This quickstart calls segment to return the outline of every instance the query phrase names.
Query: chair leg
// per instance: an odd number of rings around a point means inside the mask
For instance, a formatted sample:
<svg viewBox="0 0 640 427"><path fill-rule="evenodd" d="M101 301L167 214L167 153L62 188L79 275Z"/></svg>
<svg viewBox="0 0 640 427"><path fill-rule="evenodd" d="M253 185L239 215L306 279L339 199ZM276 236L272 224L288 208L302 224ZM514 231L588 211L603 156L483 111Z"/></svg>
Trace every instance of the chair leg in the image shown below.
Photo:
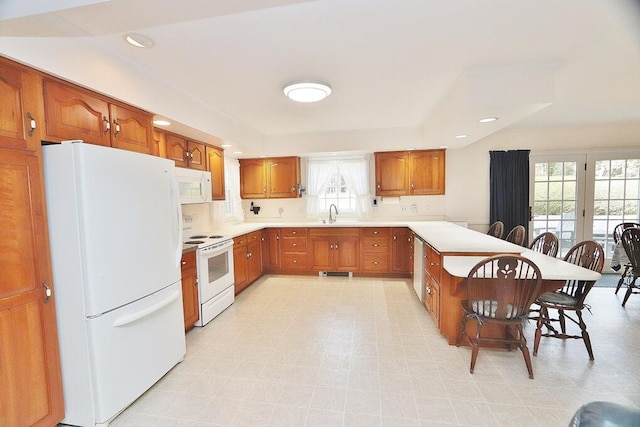
<svg viewBox="0 0 640 427"><path fill-rule="evenodd" d="M522 352L528 372L530 379L534 379L532 364L526 340L522 329L522 325L517 325L517 331L519 335L519 346Z"/></svg>
<svg viewBox="0 0 640 427"><path fill-rule="evenodd" d="M624 271L622 272L615 291L615 294L617 294L622 285L623 284L628 271L628 267L625 267Z"/></svg>
<svg viewBox="0 0 640 427"><path fill-rule="evenodd" d="M470 367L470 373L473 374L478 354L479 350L479 346L477 342L472 342L472 353Z"/></svg>
<svg viewBox="0 0 640 427"><path fill-rule="evenodd" d="M466 325L467 317L465 316L462 317L461 325L461 329L460 333L457 338L456 342L456 346L459 347L460 346L466 330Z"/></svg>
<svg viewBox="0 0 640 427"><path fill-rule="evenodd" d="M581 309L576 312L578 318L583 340L587 349L589 356L590 360L594 361L594 357L591 344L590 337L586 329L586 325L583 320Z"/></svg>
<svg viewBox="0 0 640 427"><path fill-rule="evenodd" d="M629 283L622 303L622 307L625 307L625 305L627 301L632 293L635 286L635 283L637 278L638 277L634 276L630 283Z"/></svg>
<svg viewBox="0 0 640 427"><path fill-rule="evenodd" d="M534 337L533 355L536 356L538 349L542 333L542 327L544 323L544 319L547 318L548 314L547 310L544 306L540 306L539 315L537 321L537 325Z"/></svg>
<svg viewBox="0 0 640 427"><path fill-rule="evenodd" d="M558 309L559 319L558 318L559 321L562 334L565 335L566 333L566 326L564 310L560 309Z"/></svg>

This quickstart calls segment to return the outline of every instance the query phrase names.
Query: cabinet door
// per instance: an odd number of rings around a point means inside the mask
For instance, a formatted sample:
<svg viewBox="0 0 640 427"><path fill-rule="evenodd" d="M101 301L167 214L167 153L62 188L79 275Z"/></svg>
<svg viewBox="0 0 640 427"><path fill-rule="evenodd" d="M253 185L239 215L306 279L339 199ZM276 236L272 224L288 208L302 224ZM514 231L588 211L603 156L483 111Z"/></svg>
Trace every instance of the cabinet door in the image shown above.
<svg viewBox="0 0 640 427"><path fill-rule="evenodd" d="M153 116L143 111L120 105L111 104L110 108L112 139L111 143L112 147L148 154L152 154L154 145L153 138Z"/></svg>
<svg viewBox="0 0 640 427"><path fill-rule="evenodd" d="M264 266L267 271L277 271L281 270L281 250L280 239L281 229L267 229L264 234L266 241L263 254Z"/></svg>
<svg viewBox="0 0 640 427"><path fill-rule="evenodd" d="M410 273L413 268L413 251L411 233L408 228L392 228L392 271L400 273Z"/></svg>
<svg viewBox="0 0 640 427"><path fill-rule="evenodd" d="M2 194L2 206L0 210L0 229L4 230L0 244L0 377L0 426L55 426L64 416L55 309L55 291L47 298L45 291L47 286L53 290L43 190L39 158L34 153L0 148L0 186Z"/></svg>
<svg viewBox="0 0 640 427"><path fill-rule="evenodd" d="M427 150L423 151L416 151L411 153L411 194L416 195L438 195L445 194L445 150Z"/></svg>
<svg viewBox="0 0 640 427"><path fill-rule="evenodd" d="M166 148L166 136L164 132L154 129L153 135L154 137L153 155L160 157L165 158L167 157Z"/></svg>
<svg viewBox="0 0 640 427"><path fill-rule="evenodd" d="M188 162L189 168L205 171L207 166L206 161L205 144L200 143L193 141L187 141L188 158Z"/></svg>
<svg viewBox="0 0 640 427"><path fill-rule="evenodd" d="M359 237L339 237L335 239L333 254L333 271L349 271L354 272L359 270Z"/></svg>
<svg viewBox="0 0 640 427"><path fill-rule="evenodd" d="M311 258L310 256L311 269L315 271L332 271L333 267L333 262L332 264L334 248L333 237L323 236L313 236L309 239Z"/></svg>
<svg viewBox="0 0 640 427"><path fill-rule="evenodd" d="M247 247L248 247L249 258L247 259L248 265L247 264L248 270L248 279L249 283L253 282L262 275L262 251L261 247L262 243L260 239L254 240L250 240Z"/></svg>
<svg viewBox="0 0 640 427"><path fill-rule="evenodd" d="M408 194L410 182L409 177L410 170L409 157L406 152L386 152L384 153L375 153L376 195L383 196L399 196Z"/></svg>
<svg viewBox="0 0 640 427"><path fill-rule="evenodd" d="M43 114L41 80L37 75L13 66L0 60L0 146L9 148L35 150L39 147L41 138L39 128L44 126Z"/></svg>
<svg viewBox="0 0 640 427"><path fill-rule="evenodd" d="M186 139L170 133L166 133L165 140L166 138L166 153L168 159L174 160L176 166L185 168L188 167L187 143Z"/></svg>
<svg viewBox="0 0 640 427"><path fill-rule="evenodd" d="M233 252L234 256L234 291L236 295L243 290L246 286L248 282L247 254L247 248L246 244L242 245L234 244L234 248Z"/></svg>
<svg viewBox="0 0 640 427"><path fill-rule="evenodd" d="M267 193L269 198L294 198L298 197L298 183L300 182L299 161L299 157L284 157L280 158L268 159L266 168L268 168Z"/></svg>
<svg viewBox="0 0 640 427"><path fill-rule="evenodd" d="M182 259L181 274L182 287L183 305L185 332L193 328L195 323L199 318L199 307L197 283L196 254L195 252L190 252L183 255Z"/></svg>
<svg viewBox="0 0 640 427"><path fill-rule="evenodd" d="M43 83L44 87L45 123L46 122L44 140L52 142L59 142L65 140L81 139L88 143L106 146L111 146L111 127L109 105L105 100L96 97L90 93L74 87L45 79Z"/></svg>
<svg viewBox="0 0 640 427"><path fill-rule="evenodd" d="M224 153L222 149L212 146L206 146L207 170L211 172L212 180L212 200L225 200L226 196L225 191L225 181L224 158Z"/></svg>
<svg viewBox="0 0 640 427"><path fill-rule="evenodd" d="M263 198L267 197L267 189L266 185L267 178L266 174L265 163L263 159L242 159L238 162L240 163L240 188L241 198L245 199L258 198Z"/></svg>

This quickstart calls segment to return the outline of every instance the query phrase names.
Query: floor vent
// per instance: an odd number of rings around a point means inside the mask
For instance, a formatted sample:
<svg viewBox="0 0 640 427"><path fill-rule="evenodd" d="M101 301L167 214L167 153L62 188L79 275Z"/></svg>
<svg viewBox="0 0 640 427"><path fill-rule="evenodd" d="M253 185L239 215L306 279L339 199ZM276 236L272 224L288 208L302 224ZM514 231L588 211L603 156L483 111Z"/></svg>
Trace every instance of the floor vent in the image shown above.
<svg viewBox="0 0 640 427"><path fill-rule="evenodd" d="M353 273L351 272L338 272L324 271L320 271L319 274L320 277L353 277Z"/></svg>

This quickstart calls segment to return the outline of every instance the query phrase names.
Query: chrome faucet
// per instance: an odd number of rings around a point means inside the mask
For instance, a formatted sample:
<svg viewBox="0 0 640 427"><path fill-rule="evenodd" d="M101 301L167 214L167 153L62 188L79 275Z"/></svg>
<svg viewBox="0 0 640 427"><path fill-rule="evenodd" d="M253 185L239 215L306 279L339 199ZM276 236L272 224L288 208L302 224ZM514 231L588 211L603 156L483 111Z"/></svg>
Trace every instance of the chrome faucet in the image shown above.
<svg viewBox="0 0 640 427"><path fill-rule="evenodd" d="M329 210L329 224L336 222L336 217L335 219L332 215L332 208L336 209L335 210L335 215L337 216L338 214L338 210L336 205L335 204L331 204Z"/></svg>

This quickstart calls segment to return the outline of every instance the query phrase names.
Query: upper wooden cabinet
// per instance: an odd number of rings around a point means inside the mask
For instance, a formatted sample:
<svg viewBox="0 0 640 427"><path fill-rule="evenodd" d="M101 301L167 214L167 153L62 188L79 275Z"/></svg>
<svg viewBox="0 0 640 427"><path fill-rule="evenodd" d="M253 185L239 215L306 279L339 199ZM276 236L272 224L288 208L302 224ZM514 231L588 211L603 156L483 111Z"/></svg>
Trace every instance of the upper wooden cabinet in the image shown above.
<svg viewBox="0 0 640 427"><path fill-rule="evenodd" d="M166 141L166 150L167 158L175 161L176 166L195 169L203 171L207 169L206 154L205 152L206 144L189 140L181 136L167 132L165 137Z"/></svg>
<svg viewBox="0 0 640 427"><path fill-rule="evenodd" d="M64 140L81 139L88 143L119 148L150 154L154 151L152 114L125 105L114 103L92 92L61 82L45 79L43 83L46 124L42 139L51 142L60 142Z"/></svg>
<svg viewBox="0 0 640 427"><path fill-rule="evenodd" d="M224 151L220 148L207 145L206 148L207 170L211 172L212 180L212 200L225 200L225 181L224 158Z"/></svg>
<svg viewBox="0 0 640 427"><path fill-rule="evenodd" d="M0 58L0 146L8 148L27 150L36 150L40 145L41 139L40 130L44 123L44 115L42 103L42 95L41 80L38 75L11 62Z"/></svg>
<svg viewBox="0 0 640 427"><path fill-rule="evenodd" d="M376 182L376 195L383 196L428 195L440 195L445 193L445 149L425 150L394 152L375 152Z"/></svg>
<svg viewBox="0 0 640 427"><path fill-rule="evenodd" d="M245 199L260 198L295 198L299 197L298 189L300 181L300 157L277 157L279 158L257 159L240 159L240 188L241 198Z"/></svg>

